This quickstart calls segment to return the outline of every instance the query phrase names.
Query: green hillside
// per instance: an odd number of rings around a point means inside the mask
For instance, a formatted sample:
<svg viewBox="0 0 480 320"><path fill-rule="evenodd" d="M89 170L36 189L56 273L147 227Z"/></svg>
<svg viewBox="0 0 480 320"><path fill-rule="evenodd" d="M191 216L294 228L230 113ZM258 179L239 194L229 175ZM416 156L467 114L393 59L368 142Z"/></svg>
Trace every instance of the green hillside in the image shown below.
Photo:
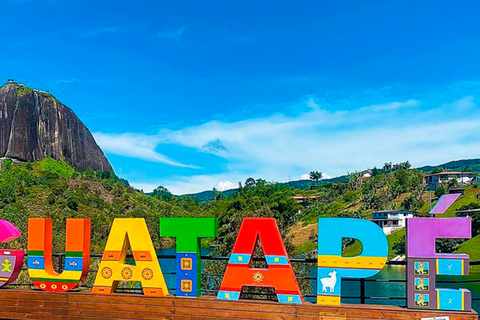
<svg viewBox="0 0 480 320"><path fill-rule="evenodd" d="M471 262L472 261L480 261L480 234L479 234L461 244L457 250L456 249L455 253L465 253L469 254Z"/></svg>
<svg viewBox="0 0 480 320"><path fill-rule="evenodd" d="M471 171L480 172L480 159L467 159L463 160L460 160L452 161L442 164L435 166L431 166L431 165L418 168L418 170L420 170L426 172L430 172L437 168L440 168L451 171Z"/></svg>
<svg viewBox="0 0 480 320"><path fill-rule="evenodd" d="M434 170L440 168L445 170L458 171L471 171L480 172L480 159L466 159L464 160L457 160L434 166L430 165L417 168L417 170L425 173L429 173ZM310 180L296 180L278 184L287 185L293 189L305 190L309 189L318 184ZM208 200L212 200L215 192L211 190L201 192L192 194L186 194L183 196L189 196L203 201ZM324 179L319 182L319 184L326 184L342 182L347 182L349 178L347 174L342 176L336 177L328 179ZM231 189L220 193L226 196L236 193L239 189Z"/></svg>
<svg viewBox="0 0 480 320"><path fill-rule="evenodd" d="M334 183L341 182L345 182L347 179L346 175L334 178L321 180L319 183L314 182L310 180L303 180L291 181L283 183L276 183L282 186L287 186L296 189L302 190L309 189L313 186L324 184ZM221 192L211 190L205 191L198 193L181 195L195 198L202 201L214 200L216 194L217 195L220 194L224 196L228 196L237 193L239 189L232 189Z"/></svg>
<svg viewBox="0 0 480 320"><path fill-rule="evenodd" d="M102 252L113 220L117 217L145 217L155 244L158 248L173 246L172 238L159 237L158 218L163 217L218 217L220 227L218 237L210 242L216 249L217 254L226 255L230 253L243 217L276 217L290 255L295 256L310 252L316 243L313 225L320 217L348 217L370 219L372 212L376 210L403 209L415 211L422 215L428 212L429 205L423 182L424 178L422 171L409 168L406 163L397 165L394 170L378 170L373 172L372 177L365 179L361 173L353 173L340 181L332 182L324 181L314 188L293 188L288 184L270 183L261 179L256 180L250 179L238 189L226 193L212 192L212 198L199 199L193 196L173 196L167 189L160 187L149 195L130 187L127 181L120 179L111 172L99 172L91 170L79 172L62 161L58 162L48 158L42 161L30 163L16 163L4 161L0 170L0 218L11 221L26 235L28 217L52 217L54 222L54 251L63 251L65 226L65 219L69 217L83 217L92 219L92 252ZM455 210L480 203L477 198L480 188L468 187L466 192L444 216L453 216ZM389 257L393 258L396 254L392 247L404 240L404 230L389 236ZM26 248L26 236L6 245L15 248ZM345 249L346 254L355 254L359 249L357 243ZM459 249L457 242L449 246L454 249ZM480 228L475 224L474 231L478 233Z"/></svg>
<svg viewBox="0 0 480 320"><path fill-rule="evenodd" d="M27 223L29 217L44 217L53 219L53 251L64 252L66 218L82 217L92 219L92 252L97 253L103 252L113 219L119 217L145 217L156 248L164 248L173 246L172 239L159 236L159 217L218 217L220 226L218 237L210 242L221 256L231 253L243 217L273 217L277 219L278 226L284 234L297 221L299 206L293 199L294 190L286 186L268 183L262 180L258 180L229 197L219 195L213 201L200 201L191 197L174 197L164 188L149 196L129 186L127 181L120 179L111 172L103 172L88 170L81 172L77 171L63 161L58 162L48 158L42 161L30 163L14 163L10 161L3 161L0 171L0 218L9 221L18 227L24 236L4 245L10 248L27 248ZM293 256L293 248L286 240L286 246Z"/></svg>

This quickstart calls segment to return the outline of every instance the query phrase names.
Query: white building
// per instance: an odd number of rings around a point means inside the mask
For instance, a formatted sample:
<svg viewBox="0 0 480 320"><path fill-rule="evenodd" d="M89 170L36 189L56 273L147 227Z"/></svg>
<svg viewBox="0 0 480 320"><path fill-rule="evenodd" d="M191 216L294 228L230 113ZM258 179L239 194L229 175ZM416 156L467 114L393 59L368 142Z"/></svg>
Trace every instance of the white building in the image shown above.
<svg viewBox="0 0 480 320"><path fill-rule="evenodd" d="M461 185L467 185L472 184L473 180L476 175L474 172L461 172L449 171L446 171L433 174L429 174L425 176L425 181L427 185L429 190L434 191L443 183L447 183L450 181L455 179Z"/></svg>
<svg viewBox="0 0 480 320"><path fill-rule="evenodd" d="M380 226L386 235L390 234L403 228L406 226L406 218L413 218L413 212L404 210L390 210L388 211L381 211L373 212L371 221L375 223Z"/></svg>

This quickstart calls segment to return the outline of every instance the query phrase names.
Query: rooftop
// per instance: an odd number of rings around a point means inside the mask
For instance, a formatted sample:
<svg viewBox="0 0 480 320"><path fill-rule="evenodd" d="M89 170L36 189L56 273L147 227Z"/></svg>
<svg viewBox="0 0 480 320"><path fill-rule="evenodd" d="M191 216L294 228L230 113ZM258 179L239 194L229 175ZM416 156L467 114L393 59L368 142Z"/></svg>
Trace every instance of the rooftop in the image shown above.
<svg viewBox="0 0 480 320"><path fill-rule="evenodd" d="M437 173L424 175L426 176L430 176L445 175L462 175L471 174L475 174L475 172L466 171L462 172L452 171L445 171Z"/></svg>
<svg viewBox="0 0 480 320"><path fill-rule="evenodd" d="M391 213L389 214L396 213L412 213L413 215L413 212L408 210L385 210L381 211L376 211L372 213Z"/></svg>

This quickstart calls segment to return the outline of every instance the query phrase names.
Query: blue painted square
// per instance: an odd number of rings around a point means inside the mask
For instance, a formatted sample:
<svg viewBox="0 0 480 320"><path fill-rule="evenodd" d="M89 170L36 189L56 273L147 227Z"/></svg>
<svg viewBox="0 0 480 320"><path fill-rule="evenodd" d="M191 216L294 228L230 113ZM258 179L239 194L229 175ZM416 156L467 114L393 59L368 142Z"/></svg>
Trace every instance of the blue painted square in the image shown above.
<svg viewBox="0 0 480 320"><path fill-rule="evenodd" d="M463 271L463 267L462 260L458 259L438 259L438 263L437 261L438 266L437 271L437 275L462 275Z"/></svg>
<svg viewBox="0 0 480 320"><path fill-rule="evenodd" d="M224 300L238 300L240 295L240 292L224 291L219 291L217 295L217 299Z"/></svg>
<svg viewBox="0 0 480 320"><path fill-rule="evenodd" d="M288 263L287 257L285 256L266 255L265 257L268 265L287 265Z"/></svg>
<svg viewBox="0 0 480 320"><path fill-rule="evenodd" d="M83 259L84 258L72 257L66 257L65 259L65 263L64 270L69 271L82 271Z"/></svg>
<svg viewBox="0 0 480 320"><path fill-rule="evenodd" d="M277 294L278 300L280 303L299 304L303 304L299 295L293 295L281 294Z"/></svg>
<svg viewBox="0 0 480 320"><path fill-rule="evenodd" d="M197 262L198 256L197 258L197 253L177 253L176 258L176 266L177 274L179 273L177 272L186 273L198 273L197 267L198 268ZM182 266L182 259L188 260L192 262L190 268L181 268L186 266Z"/></svg>
<svg viewBox="0 0 480 320"><path fill-rule="evenodd" d="M459 311L464 310L463 303L462 305L462 300L464 292L460 290L452 289L437 289L438 294L437 309L442 310L455 310Z"/></svg>
<svg viewBox="0 0 480 320"><path fill-rule="evenodd" d="M249 264L251 256L250 254L240 254L232 253L230 259L229 258L229 263L236 264Z"/></svg>
<svg viewBox="0 0 480 320"><path fill-rule="evenodd" d="M39 269L43 270L45 268L44 265L44 257L42 256L29 256L27 260L27 265L29 269Z"/></svg>

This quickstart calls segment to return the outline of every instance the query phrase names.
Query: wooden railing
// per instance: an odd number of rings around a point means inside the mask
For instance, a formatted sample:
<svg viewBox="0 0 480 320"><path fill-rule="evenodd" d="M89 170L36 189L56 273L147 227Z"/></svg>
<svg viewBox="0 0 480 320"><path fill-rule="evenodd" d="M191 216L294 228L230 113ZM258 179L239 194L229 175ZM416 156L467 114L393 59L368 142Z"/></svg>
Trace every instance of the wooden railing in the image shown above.
<svg viewBox="0 0 480 320"><path fill-rule="evenodd" d="M394 305L406 307L406 296L370 296L366 295L366 283L375 283L379 285L391 283L400 283L406 285L406 279L390 279L366 278L356 279L346 278L341 281L358 283L359 290L359 294L355 296L342 295L342 298L355 300L362 304L366 304L368 300L376 301L383 300L393 300L402 301L402 304L397 303ZM290 258L292 265L302 264L310 266L310 268L316 268L317 263L317 259L307 258ZM455 284L476 283L480 284L480 276L478 279L452 280L437 280L436 284ZM201 257L203 261L217 261L226 263L230 257L220 256L212 256L206 255ZM58 260L54 263L60 270L64 267L65 253L54 253L53 257ZM211 286L202 290L202 294L209 295L216 295L218 292L218 287ZM223 273L211 273L205 272L202 274L206 277L218 279L218 284L221 280ZM263 296L265 300L276 300L275 294L257 292L255 296ZM141 288L119 288L118 292L142 293ZM302 292L305 299L314 302L316 298L315 292ZM17 281L9 286L20 287L26 287L31 286L31 283ZM406 266L406 261L388 261L386 265ZM167 259L176 260L176 255L160 255L157 256L159 260ZM297 277L297 281L309 281L313 282L317 280L316 277ZM95 259L101 260L103 254L91 254L92 261ZM164 276L174 276L176 272L167 272L163 270ZM92 287L92 283L86 283L81 288L88 289ZM480 261L470 261L470 266L480 265ZM472 296L472 301L480 301L480 296ZM98 270L90 268L90 273L96 273ZM252 258L256 261L265 261L261 258ZM169 287L169 291L175 291L175 287ZM23 269L26 272L26 263ZM133 258L131 255L126 258ZM249 294L246 294L247 299Z"/></svg>

